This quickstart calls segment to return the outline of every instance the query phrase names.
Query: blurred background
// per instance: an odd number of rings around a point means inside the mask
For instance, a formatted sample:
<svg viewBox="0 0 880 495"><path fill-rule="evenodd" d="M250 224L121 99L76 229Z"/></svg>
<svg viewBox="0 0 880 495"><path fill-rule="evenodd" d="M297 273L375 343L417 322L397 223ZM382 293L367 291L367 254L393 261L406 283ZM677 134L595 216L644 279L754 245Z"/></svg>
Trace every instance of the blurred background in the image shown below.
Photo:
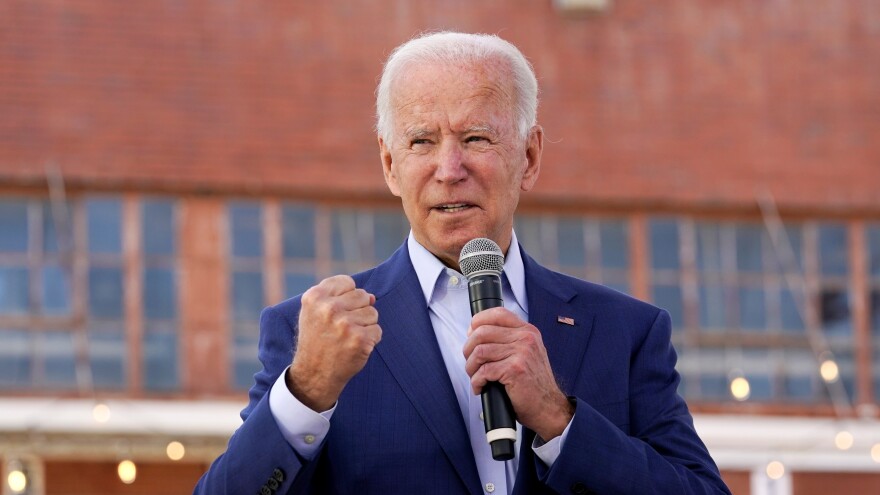
<svg viewBox="0 0 880 495"><path fill-rule="evenodd" d="M880 493L880 2L873 0L443 0L212 1L4 0L0 2L0 449L3 495L187 494L237 426L257 362L258 318L262 307L289 298L330 274L357 272L382 260L401 244L409 229L398 202L384 187L373 125L374 91L383 60L395 46L422 31L444 29L497 33L520 47L536 68L541 90L539 117L547 136L541 179L520 205L516 230L527 251L550 267L616 288L666 308L672 314L682 393L694 411L696 424L735 494Z"/></svg>

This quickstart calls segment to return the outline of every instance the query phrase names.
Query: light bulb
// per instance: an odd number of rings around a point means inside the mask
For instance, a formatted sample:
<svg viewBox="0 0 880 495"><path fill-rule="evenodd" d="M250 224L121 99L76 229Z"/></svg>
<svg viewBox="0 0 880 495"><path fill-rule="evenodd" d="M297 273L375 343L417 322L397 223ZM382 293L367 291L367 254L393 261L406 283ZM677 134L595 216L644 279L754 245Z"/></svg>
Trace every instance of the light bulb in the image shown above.
<svg viewBox="0 0 880 495"><path fill-rule="evenodd" d="M27 487L27 478L24 472L20 468L15 468L8 473L7 480L8 485L12 493L23 493Z"/></svg>
<svg viewBox="0 0 880 495"><path fill-rule="evenodd" d="M744 401L748 399L750 395L750 385L747 379L741 376L738 376L731 381L730 386L730 391L734 398L738 401Z"/></svg>
<svg viewBox="0 0 880 495"><path fill-rule="evenodd" d="M109 406L103 403L99 403L94 406L92 413L93 413L93 419L98 423L106 423L110 418L111 412Z"/></svg>
<svg viewBox="0 0 880 495"><path fill-rule="evenodd" d="M180 460L184 457L185 453L185 449L184 445L180 442L176 441L172 441L167 445L166 449L166 453L169 459L176 461Z"/></svg>
<svg viewBox="0 0 880 495"><path fill-rule="evenodd" d="M782 478L785 472L785 467L781 462L777 461L773 461L767 464L766 473L769 478L775 480Z"/></svg>
<svg viewBox="0 0 880 495"><path fill-rule="evenodd" d="M135 481L137 473L137 469L135 463L132 461L127 459L122 461L118 464L117 471L119 477L122 482L126 484L131 484Z"/></svg>
<svg viewBox="0 0 880 495"><path fill-rule="evenodd" d="M836 447L840 450L847 450L851 448L854 443L854 436L849 432L844 430L837 433L834 440Z"/></svg>
<svg viewBox="0 0 880 495"><path fill-rule="evenodd" d="M826 382L831 383L837 381L839 377L839 369L837 363L831 359L826 359L821 363L820 368L820 373L822 377Z"/></svg>
<svg viewBox="0 0 880 495"><path fill-rule="evenodd" d="M880 443L879 443L872 445L871 452L871 456L873 461L877 463L880 463Z"/></svg>

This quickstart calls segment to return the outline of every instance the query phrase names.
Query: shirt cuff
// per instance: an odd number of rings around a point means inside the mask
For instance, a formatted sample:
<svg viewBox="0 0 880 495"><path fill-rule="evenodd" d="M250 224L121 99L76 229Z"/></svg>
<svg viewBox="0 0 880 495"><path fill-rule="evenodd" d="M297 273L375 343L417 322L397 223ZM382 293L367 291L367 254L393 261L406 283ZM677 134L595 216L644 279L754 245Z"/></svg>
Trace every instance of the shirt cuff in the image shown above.
<svg viewBox="0 0 880 495"><path fill-rule="evenodd" d="M562 434L546 442L536 435L532 444L532 450L536 455L548 468L552 466L560 454L560 453L573 421L573 416L572 419L567 425Z"/></svg>
<svg viewBox="0 0 880 495"><path fill-rule="evenodd" d="M300 402L288 389L285 380L287 369L281 374L272 387L269 394L269 405L271 413L283 436L299 455L308 460L312 460L319 450L330 428L330 419L336 408L335 404L330 410L319 413L312 410Z"/></svg>

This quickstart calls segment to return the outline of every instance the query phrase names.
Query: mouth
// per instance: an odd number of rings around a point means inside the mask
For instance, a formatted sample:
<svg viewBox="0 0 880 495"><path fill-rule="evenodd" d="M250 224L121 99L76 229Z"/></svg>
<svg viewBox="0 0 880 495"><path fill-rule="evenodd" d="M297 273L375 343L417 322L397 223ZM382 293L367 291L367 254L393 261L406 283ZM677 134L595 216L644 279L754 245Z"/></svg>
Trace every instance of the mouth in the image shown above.
<svg viewBox="0 0 880 495"><path fill-rule="evenodd" d="M475 205L468 203L449 203L438 205L433 207L433 209L444 213L455 213L463 211L475 207Z"/></svg>

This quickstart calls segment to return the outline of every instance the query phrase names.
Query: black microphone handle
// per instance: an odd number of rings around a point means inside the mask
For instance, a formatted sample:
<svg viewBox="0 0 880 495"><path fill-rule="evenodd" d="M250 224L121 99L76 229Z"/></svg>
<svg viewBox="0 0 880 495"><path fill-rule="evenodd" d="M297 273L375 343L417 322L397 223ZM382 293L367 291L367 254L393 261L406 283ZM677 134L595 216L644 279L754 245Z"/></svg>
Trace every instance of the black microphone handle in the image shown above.
<svg viewBox="0 0 880 495"><path fill-rule="evenodd" d="M484 422L487 438L490 443L493 459L503 461L513 459L515 454L514 443L516 430L514 409L503 385L498 382L488 382L483 388L481 395ZM484 310L496 307L503 307L500 275L493 273L472 276L468 281L471 311L473 315Z"/></svg>

